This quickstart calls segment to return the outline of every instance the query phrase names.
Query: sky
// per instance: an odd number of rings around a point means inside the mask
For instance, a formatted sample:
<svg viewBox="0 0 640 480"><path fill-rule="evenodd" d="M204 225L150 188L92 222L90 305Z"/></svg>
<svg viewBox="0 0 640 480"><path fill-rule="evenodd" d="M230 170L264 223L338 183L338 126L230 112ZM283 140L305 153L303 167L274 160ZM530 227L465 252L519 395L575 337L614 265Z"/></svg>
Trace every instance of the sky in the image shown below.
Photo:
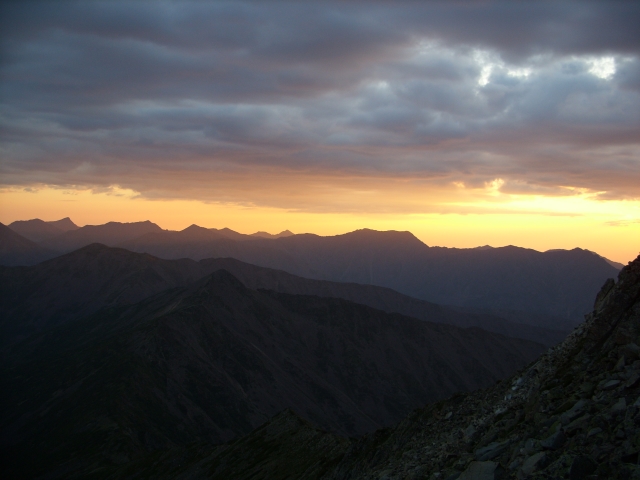
<svg viewBox="0 0 640 480"><path fill-rule="evenodd" d="M582 247L626 264L640 251L640 2L348 1L236 1L228 2L127 1L39 2L3 2L0 7L0 223L32 218L55 220L69 215L78 225L149 219L168 229L181 229L193 224L250 233L259 230L338 234L362 228L409 230L429 245L460 247L516 245L539 250Z"/></svg>

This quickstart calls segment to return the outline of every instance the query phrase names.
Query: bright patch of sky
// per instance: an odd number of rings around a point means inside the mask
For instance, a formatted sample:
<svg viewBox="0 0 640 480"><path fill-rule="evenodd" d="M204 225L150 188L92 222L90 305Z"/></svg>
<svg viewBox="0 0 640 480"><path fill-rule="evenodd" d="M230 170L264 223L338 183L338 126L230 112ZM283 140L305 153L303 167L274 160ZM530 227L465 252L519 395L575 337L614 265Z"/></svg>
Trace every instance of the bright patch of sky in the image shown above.
<svg viewBox="0 0 640 480"><path fill-rule="evenodd" d="M490 82L491 74L496 70L500 70L513 77L522 78L526 78L531 75L532 69L528 67L512 67L507 65L496 55L486 51L476 50L473 55L473 57L477 64L481 67L479 76L477 82L479 86L485 86Z"/></svg>
<svg viewBox="0 0 640 480"><path fill-rule="evenodd" d="M489 195L496 196L500 194L500 189L505 183L505 181L501 178L496 178L490 182L486 182L485 185L486 190L488 191Z"/></svg>
<svg viewBox="0 0 640 480"><path fill-rule="evenodd" d="M606 80L610 79L614 75L616 71L616 62L614 57L609 56L605 57L595 58L587 60L590 65L589 72L595 76Z"/></svg>

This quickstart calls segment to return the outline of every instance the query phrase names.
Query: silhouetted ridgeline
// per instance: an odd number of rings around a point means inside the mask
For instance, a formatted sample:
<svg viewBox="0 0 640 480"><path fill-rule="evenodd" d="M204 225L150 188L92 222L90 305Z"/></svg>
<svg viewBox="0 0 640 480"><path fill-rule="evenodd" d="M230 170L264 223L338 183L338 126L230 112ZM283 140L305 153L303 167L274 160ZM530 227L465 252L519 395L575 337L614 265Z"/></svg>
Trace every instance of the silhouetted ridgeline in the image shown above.
<svg viewBox="0 0 640 480"><path fill-rule="evenodd" d="M168 288L184 286L219 269L226 269L252 289L265 289L285 293L311 295L344 299L376 308L391 313L398 313L427 321L466 327L475 327L512 337L530 340L549 346L557 343L565 337L567 332L510 322L492 315L467 313L412 298L383 287L306 279L280 271L255 266L232 259L207 259L197 262L189 259L165 260L147 255L95 244L31 267L13 268L0 267L0 338L5 343L92 313L105 306L129 305Z"/></svg>
<svg viewBox="0 0 640 480"><path fill-rule="evenodd" d="M464 249L429 247L407 232L361 230L342 235L323 237L307 234L268 238L240 234L227 229L206 229L194 225L180 232L166 231L151 222L124 224L112 222L101 226L87 226L72 230L38 244L49 251L30 256L32 263L53 256L52 251L64 253L95 242L118 246L168 259L190 258L195 260L230 257L259 266L282 270L305 278L376 285L391 288L408 296L440 304L451 305L494 314L515 322L566 330L580 323L590 307L588 299L593 297L604 280L617 274L617 269L604 259L588 251L579 249L542 252L515 247ZM2 258L5 264L19 264L6 253Z"/></svg>

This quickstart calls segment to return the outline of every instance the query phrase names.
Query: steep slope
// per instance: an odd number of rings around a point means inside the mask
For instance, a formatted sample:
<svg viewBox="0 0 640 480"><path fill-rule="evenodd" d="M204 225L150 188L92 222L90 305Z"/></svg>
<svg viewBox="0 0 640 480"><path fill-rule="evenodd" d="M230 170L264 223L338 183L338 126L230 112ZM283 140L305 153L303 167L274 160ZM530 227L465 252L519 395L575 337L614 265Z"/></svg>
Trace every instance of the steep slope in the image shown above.
<svg viewBox="0 0 640 480"><path fill-rule="evenodd" d="M276 239L255 239L251 241L236 241L229 238L206 241L165 243L158 245L140 239L120 245L131 250L150 253L163 258L189 257L194 259L232 257L252 264L286 271L306 278L376 285L391 288L406 295L436 303L496 311L522 311L550 317L547 323L569 328L581 322L590 307L588 299L593 297L604 280L617 274L617 270L604 259L584 250L541 252L515 247L472 249L452 249L426 246L409 232L378 232L370 230L359 230L348 234L325 237L309 234L297 235Z"/></svg>
<svg viewBox="0 0 640 480"><path fill-rule="evenodd" d="M354 440L348 445L338 443L339 438L331 437L306 446L308 460L320 463L327 472L316 470L298 474L299 479L345 480L350 479L452 479L465 480L548 479L634 479L640 476L640 297L640 256L620 272L617 282L607 281L597 296L593 311L585 323L574 331L563 343L549 350L535 362L511 377L485 390L455 395L446 400L416 410L395 427L382 429ZM163 468L174 464L178 452L168 452L153 465L136 463L145 473L158 478L229 478L230 466L215 463L221 452L227 458L250 458L268 449L271 465L285 465L293 457L285 448L287 438L305 434L309 427L289 428L296 423L291 419L284 423L281 416L273 419L263 427L279 431L268 436L256 432L216 450L204 447L166 476ZM253 475L248 463L246 470L237 466L233 473L236 478L288 479L287 473L270 470ZM340 447L321 460L323 442ZM285 437L274 443L274 437Z"/></svg>
<svg viewBox="0 0 640 480"><path fill-rule="evenodd" d="M52 466L64 464L70 469L60 475L69 477L71 472L85 472L90 465L113 465L153 450L184 446L195 441L217 443L248 432L288 406L318 425L347 435L359 434L398 420L413 408L452 393L487 386L540 354L541 345L500 336L477 329L463 329L421 321L341 300L251 290L223 269L186 288L167 290L131 306L100 310L95 315L31 336L4 352L3 375L6 394L2 400L0 423L5 467L11 472L52 473ZM31 460L34 447L38 449L38 462Z"/></svg>
<svg viewBox="0 0 640 480"><path fill-rule="evenodd" d="M301 478L319 478L332 469L343 457L351 442L346 439L322 430L303 420L288 408L248 435L231 442L213 448L200 444L187 447L178 447L154 453L138 461L133 461L123 466L102 470L103 478L134 478L142 473L148 478L167 478L178 480L201 478L227 480L276 479L297 480ZM185 464L191 466L185 472ZM286 451L286 461L282 460Z"/></svg>
<svg viewBox="0 0 640 480"><path fill-rule="evenodd" d="M42 247L28 239L20 235L0 222L0 265L14 266L17 265L32 265L48 258L55 256L54 252Z"/></svg>
<svg viewBox="0 0 640 480"><path fill-rule="evenodd" d="M66 253L88 245L94 243L100 243L111 246L115 246L121 243L141 236L148 233L163 231L159 226L149 221L127 223L111 222L101 225L87 225L74 230L67 231L62 234L41 243L42 246L61 253Z"/></svg>
<svg viewBox="0 0 640 480"><path fill-rule="evenodd" d="M39 219L35 219L24 221L15 221L7 226L14 231L28 239L37 243L51 239L65 232L78 229L79 227L73 223L69 217L65 217L64 219L46 222Z"/></svg>
<svg viewBox="0 0 640 480"><path fill-rule="evenodd" d="M352 446L339 467L327 477L337 479L364 478L428 476L437 472L443 478L463 472L459 478L603 478L612 479L635 478L640 474L638 463L640 450L640 265L639 257L620 272L617 284L612 280L605 283L595 301L594 310L585 323L560 345L551 349L536 362L513 377L487 390L461 395L417 411L382 438L368 435Z"/></svg>

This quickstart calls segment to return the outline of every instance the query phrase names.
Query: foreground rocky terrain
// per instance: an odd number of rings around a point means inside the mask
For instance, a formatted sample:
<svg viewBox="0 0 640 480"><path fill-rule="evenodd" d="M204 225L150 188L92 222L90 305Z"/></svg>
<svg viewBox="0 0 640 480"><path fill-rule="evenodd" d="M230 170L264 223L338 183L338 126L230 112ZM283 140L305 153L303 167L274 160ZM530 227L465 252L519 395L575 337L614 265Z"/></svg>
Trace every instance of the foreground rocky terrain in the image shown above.
<svg viewBox="0 0 640 480"><path fill-rule="evenodd" d="M194 479L199 478L277 479L296 478L347 480L352 479L438 479L455 480L538 479L635 479L640 478L640 322L640 261L639 257L621 271L617 281L607 281L597 296L593 312L563 343L551 349L530 365L511 377L487 389L458 395L416 410L397 426L383 429L356 439L347 440L317 429L299 419L293 412L285 411L246 437L214 448L199 445L160 452L113 471L113 477Z"/></svg>
<svg viewBox="0 0 640 480"><path fill-rule="evenodd" d="M527 367L523 365L539 355L538 345L477 330L434 324L342 300L252 289L223 269L196 279L211 266L191 261L167 262L145 255L93 245L73 255L42 264L54 278L35 267L6 267L2 270L4 326L25 321L30 327L2 349L0 435L3 470L13 478L281 478L370 479L637 478L640 447L640 257L603 285L589 318L566 339ZM403 418L413 407L448 396L445 400L419 408L395 426L351 437ZM83 300L60 296L65 285L74 285ZM505 381L509 368L521 370ZM48 295L29 296L38 287ZM450 394L492 385L471 393ZM103 277L87 275L93 270L102 272ZM77 265L92 265L87 272Z"/></svg>
<svg viewBox="0 0 640 480"><path fill-rule="evenodd" d="M483 478L640 478L638 459L640 447L640 272L640 257L621 271L617 283L608 280L595 300L595 308L586 321L561 344L545 353L539 360L509 379L487 390L457 396L417 411L390 432L383 442L374 435L365 437L352 445L329 478L419 478L430 475L435 478Z"/></svg>

